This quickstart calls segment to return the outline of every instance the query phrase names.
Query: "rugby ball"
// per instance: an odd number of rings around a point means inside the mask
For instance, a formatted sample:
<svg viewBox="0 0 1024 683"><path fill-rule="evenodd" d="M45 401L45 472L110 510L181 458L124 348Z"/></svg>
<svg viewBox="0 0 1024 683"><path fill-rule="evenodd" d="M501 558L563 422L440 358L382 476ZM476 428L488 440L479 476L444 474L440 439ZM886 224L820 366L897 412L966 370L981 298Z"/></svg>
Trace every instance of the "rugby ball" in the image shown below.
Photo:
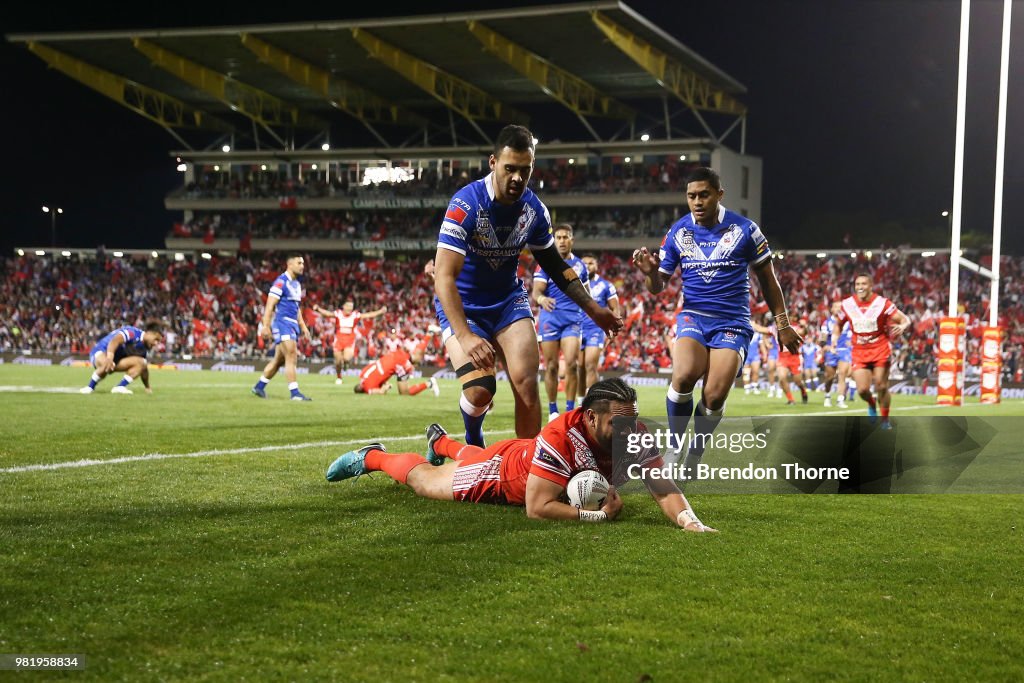
<svg viewBox="0 0 1024 683"><path fill-rule="evenodd" d="M601 473L595 470L584 470L573 476L567 484L566 491L569 504L576 508L581 509L595 511L600 509L604 503L609 490L609 483Z"/></svg>

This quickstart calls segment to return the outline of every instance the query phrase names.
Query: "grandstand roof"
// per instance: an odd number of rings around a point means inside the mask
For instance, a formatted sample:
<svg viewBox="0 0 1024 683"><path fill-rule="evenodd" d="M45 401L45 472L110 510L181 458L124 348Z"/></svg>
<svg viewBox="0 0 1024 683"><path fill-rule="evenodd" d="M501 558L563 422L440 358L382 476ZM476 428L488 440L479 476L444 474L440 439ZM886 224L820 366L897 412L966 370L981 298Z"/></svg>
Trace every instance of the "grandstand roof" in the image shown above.
<svg viewBox="0 0 1024 683"><path fill-rule="evenodd" d="M424 16L250 26L7 35L9 41L22 43L55 68L169 128L246 132L253 125L321 130L334 121L349 121L339 110L367 124L378 138L398 142L387 126L453 128L448 112L483 135L478 122L525 121L536 105L558 102L582 120L581 139L613 137L595 132L594 120L621 125L637 112L655 122L669 118L661 102L666 95L676 106L742 117L746 109L734 97L745 92L744 86L618 0L598 2Z"/></svg>

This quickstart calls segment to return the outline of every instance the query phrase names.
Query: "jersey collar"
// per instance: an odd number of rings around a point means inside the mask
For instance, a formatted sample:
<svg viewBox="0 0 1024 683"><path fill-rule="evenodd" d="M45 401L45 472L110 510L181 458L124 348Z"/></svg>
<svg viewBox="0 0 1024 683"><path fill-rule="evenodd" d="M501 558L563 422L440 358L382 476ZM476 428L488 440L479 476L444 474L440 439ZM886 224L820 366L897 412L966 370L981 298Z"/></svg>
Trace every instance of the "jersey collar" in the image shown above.
<svg viewBox="0 0 1024 683"><path fill-rule="evenodd" d="M489 200L494 201L495 199L495 194L493 184L494 180L494 175L493 171L487 175L484 180L487 193Z"/></svg>

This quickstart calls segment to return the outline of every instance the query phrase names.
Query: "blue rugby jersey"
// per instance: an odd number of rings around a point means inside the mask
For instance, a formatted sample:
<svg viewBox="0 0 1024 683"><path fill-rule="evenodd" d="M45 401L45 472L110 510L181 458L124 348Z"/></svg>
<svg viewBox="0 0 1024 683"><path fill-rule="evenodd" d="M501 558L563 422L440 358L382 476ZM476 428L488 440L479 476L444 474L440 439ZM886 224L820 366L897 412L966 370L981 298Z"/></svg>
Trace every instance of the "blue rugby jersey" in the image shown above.
<svg viewBox="0 0 1024 683"><path fill-rule="evenodd" d="M279 299L275 312L274 321L281 320L298 324L298 315L300 303L303 297L303 292L301 282L291 277L286 271L276 278L269 291L269 295Z"/></svg>
<svg viewBox="0 0 1024 683"><path fill-rule="evenodd" d="M145 355L148 350L143 341L143 330L137 327L131 326L124 326L104 336L97 342L96 346L105 351L108 347L110 343L116 336L120 335L124 341L121 346L126 353L133 351Z"/></svg>
<svg viewBox="0 0 1024 683"><path fill-rule="evenodd" d="M849 325L845 325L840 334L838 340L838 345L834 351L840 349L852 349L852 332ZM825 334L826 344L831 344L832 333L837 323L835 317L829 316L822 325L822 330Z"/></svg>
<svg viewBox="0 0 1024 683"><path fill-rule="evenodd" d="M465 306L491 306L522 290L522 282L517 276L518 258L523 248L542 249L553 245L549 211L528 187L520 200L510 205L504 205L494 200L493 173L462 188L451 199L439 231L438 246L465 255L465 262L456 280L456 286Z"/></svg>
<svg viewBox="0 0 1024 683"><path fill-rule="evenodd" d="M617 298L617 292L615 286L609 281L602 278L598 275L594 275L589 281L591 295L600 306L606 308L608 307L608 301L613 298ZM583 321L584 330L597 330L601 329L594 321L585 315Z"/></svg>
<svg viewBox="0 0 1024 683"><path fill-rule="evenodd" d="M541 267L537 266L533 280L547 283L545 295L555 299L555 309L549 314L563 314L567 313L573 316L582 317L583 313L581 308L559 288L555 282L549 277ZM587 282L587 268L581 259L570 253L565 262L575 271L581 282Z"/></svg>
<svg viewBox="0 0 1024 683"><path fill-rule="evenodd" d="M720 205L715 228L706 228L695 223L691 214L687 214L671 226L662 243L659 270L669 276L679 267L685 296L684 311L742 322L746 327L750 324L748 266L762 263L772 257L769 245L756 223Z"/></svg>

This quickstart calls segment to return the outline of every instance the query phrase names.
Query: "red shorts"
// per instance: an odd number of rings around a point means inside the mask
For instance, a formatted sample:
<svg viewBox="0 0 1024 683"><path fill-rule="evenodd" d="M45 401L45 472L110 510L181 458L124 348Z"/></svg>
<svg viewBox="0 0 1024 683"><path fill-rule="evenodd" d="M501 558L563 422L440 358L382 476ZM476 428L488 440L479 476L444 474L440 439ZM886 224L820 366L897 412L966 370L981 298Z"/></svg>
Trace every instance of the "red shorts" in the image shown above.
<svg viewBox="0 0 1024 683"><path fill-rule="evenodd" d="M801 374L801 358L799 355L789 354L780 354L778 361L779 366L787 368L791 374L798 376Z"/></svg>
<svg viewBox="0 0 1024 683"><path fill-rule="evenodd" d="M520 457L522 449L533 446L533 439L504 440L493 444L477 454L460 460L453 476L453 497L455 501L504 505L524 505L526 500L517 500L522 496L514 495L511 501L502 485L501 465L503 457ZM507 482L509 491L519 490L525 492L525 481L519 482Z"/></svg>
<svg viewBox="0 0 1024 683"><path fill-rule="evenodd" d="M335 336L333 346L335 351L341 352L345 349L354 347L356 339L356 334L339 335L341 334Z"/></svg>
<svg viewBox="0 0 1024 683"><path fill-rule="evenodd" d="M855 346L852 351L852 356L851 371L862 369L872 369L878 367L888 367L891 356L891 349L888 344L883 346L863 348Z"/></svg>

